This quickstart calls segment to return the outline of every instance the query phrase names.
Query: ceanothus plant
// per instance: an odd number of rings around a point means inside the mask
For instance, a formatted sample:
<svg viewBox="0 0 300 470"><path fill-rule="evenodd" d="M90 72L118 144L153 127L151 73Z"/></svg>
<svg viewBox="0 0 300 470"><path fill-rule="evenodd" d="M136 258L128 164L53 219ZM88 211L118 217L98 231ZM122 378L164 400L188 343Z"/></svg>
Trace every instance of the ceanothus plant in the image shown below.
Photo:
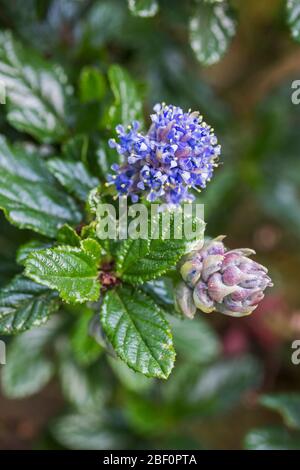
<svg viewBox="0 0 300 470"><path fill-rule="evenodd" d="M184 112L178 107L164 104L155 106L148 132L143 133L142 107L134 83L125 71L117 66L111 66L107 75L115 98L103 112L106 122L91 135L79 133L78 115L84 112L64 72L32 53L28 62L28 53L7 33L0 33L0 78L6 86L8 101L6 108L8 123L21 133L18 143L12 144L3 136L0 140L0 206L11 223L21 229L28 229L39 235L18 249L17 261L24 269L3 288L0 294L0 331L2 335L17 334L46 323L51 315L68 309L75 304L85 304L94 314L83 324L85 337L92 336L120 358L132 369L150 377L167 378L173 368L175 357L171 328L166 313L175 313L174 296L182 316L193 317L197 309L206 312L217 310L225 314L240 316L251 313L262 298L265 287L272 285L264 268L247 258L249 250L226 251L220 240L204 245L204 221L200 235L193 242L184 237L167 239L162 234L157 238L103 240L98 237L99 219L96 205L102 202L115 204L118 197L128 197L129 203L162 203L163 210L169 211L174 225L174 215L184 203L194 200L194 190L205 189L218 163L220 149L213 131L196 112ZM28 144L28 135L35 140ZM43 380L48 369L43 368ZM184 282L177 285L182 275Z"/></svg>

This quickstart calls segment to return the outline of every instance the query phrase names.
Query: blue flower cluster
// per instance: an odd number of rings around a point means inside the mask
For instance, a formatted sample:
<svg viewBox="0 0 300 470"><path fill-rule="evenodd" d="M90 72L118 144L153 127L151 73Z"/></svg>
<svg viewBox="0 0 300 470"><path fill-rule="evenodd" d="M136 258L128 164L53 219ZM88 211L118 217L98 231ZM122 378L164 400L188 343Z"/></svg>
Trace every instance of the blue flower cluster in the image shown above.
<svg viewBox="0 0 300 470"><path fill-rule="evenodd" d="M182 108L164 104L155 105L151 119L152 123L146 136L139 132L139 123L135 122L125 130L123 126L117 126L118 141L112 139L108 142L122 157L124 162L120 165L116 164L112 166L115 174L108 176L108 184L114 184L119 195L131 196L132 202L137 202L143 194L149 202L162 201L170 206L194 200L191 189L199 190L205 188L207 183L211 178L219 157L221 149L211 127L206 124L198 112L190 112L184 113Z"/></svg>

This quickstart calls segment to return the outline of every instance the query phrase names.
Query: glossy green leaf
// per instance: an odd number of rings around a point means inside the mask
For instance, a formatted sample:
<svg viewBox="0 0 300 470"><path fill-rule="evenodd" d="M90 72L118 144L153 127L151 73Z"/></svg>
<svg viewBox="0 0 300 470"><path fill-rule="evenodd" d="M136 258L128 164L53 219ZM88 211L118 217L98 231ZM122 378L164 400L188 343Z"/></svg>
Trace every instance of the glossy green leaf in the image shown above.
<svg viewBox="0 0 300 470"><path fill-rule="evenodd" d="M245 448L249 450L300 450L300 433L289 433L286 428L280 427L267 427L269 428L255 429L249 432L245 439Z"/></svg>
<svg viewBox="0 0 300 470"><path fill-rule="evenodd" d="M80 245L81 239L77 233L72 227L67 224L64 224L59 230L57 235L57 239L60 244L75 246L79 247Z"/></svg>
<svg viewBox="0 0 300 470"><path fill-rule="evenodd" d="M27 228L50 237L55 237L60 226L65 223L78 224L81 219L81 215L77 208L72 198L68 196L57 187L43 160L37 154L27 151L23 147L15 145L9 145L4 138L0 136L0 205L9 221L20 228Z"/></svg>
<svg viewBox="0 0 300 470"><path fill-rule="evenodd" d="M123 286L106 293L101 309L101 321L104 331L119 357L126 362L129 367L150 377L168 378L174 364L175 356L170 328L158 306L145 294L128 286Z"/></svg>
<svg viewBox="0 0 300 470"><path fill-rule="evenodd" d="M128 5L130 10L133 15L141 17L151 17L155 16L158 11L159 7L157 0L128 0Z"/></svg>
<svg viewBox="0 0 300 470"><path fill-rule="evenodd" d="M25 272L28 277L45 286L58 290L60 295L65 302L76 303L81 303L87 301L94 301L98 299L100 290L100 284L97 279L101 250L99 245L95 240L87 239L81 242L81 247L64 246L60 246L50 249L43 250L31 253L25 263L26 268Z"/></svg>
<svg viewBox="0 0 300 470"><path fill-rule="evenodd" d="M126 126L130 125L135 119L143 122L142 111L142 104L138 92L136 84L125 69L117 65L112 65L109 69L108 75L111 88L115 99L114 103L110 108L108 113L109 117L109 126L113 128L120 123Z"/></svg>
<svg viewBox="0 0 300 470"><path fill-rule="evenodd" d="M266 407L275 411L279 412L282 416L286 424L287 425L293 428L300 429L300 394L292 393L282 393L274 395L263 395L260 399L260 403Z"/></svg>
<svg viewBox="0 0 300 470"><path fill-rule="evenodd" d="M22 332L35 326L39 326L46 322L51 314L57 310L59 306L56 294L45 287L38 284L22 276L16 276L7 286L0 291L0 334L10 334Z"/></svg>
<svg viewBox="0 0 300 470"><path fill-rule="evenodd" d="M72 91L65 74L60 67L42 59L31 50L25 49L19 42L15 41L11 33L1 31L0 36L0 79L4 84L6 91L8 113L7 117L10 123L19 130L28 133L40 141L45 143L61 141L67 134L65 115L66 101L67 97Z"/></svg>
<svg viewBox="0 0 300 470"><path fill-rule="evenodd" d="M100 101L104 96L106 92L106 83L103 75L97 68L93 67L84 67L81 72L79 82L80 100L84 103L92 101Z"/></svg>
<svg viewBox="0 0 300 470"><path fill-rule="evenodd" d="M294 39L298 42L300 42L300 0L287 0L287 20L290 27L291 32L293 39Z"/></svg>
<svg viewBox="0 0 300 470"><path fill-rule="evenodd" d="M83 163L79 161L76 162L72 161L65 160L58 158L51 158L47 163L49 169L61 184L64 187L73 195L77 197L81 201L85 202L90 191L99 184L99 180L91 175L85 167Z"/></svg>
<svg viewBox="0 0 300 470"><path fill-rule="evenodd" d="M191 46L198 60L204 65L210 65L214 64L220 60L227 50L232 38L235 34L236 30L235 22L229 10L227 2L217 3L210 3L202 1L197 3L193 16L191 17L189 26Z"/></svg>

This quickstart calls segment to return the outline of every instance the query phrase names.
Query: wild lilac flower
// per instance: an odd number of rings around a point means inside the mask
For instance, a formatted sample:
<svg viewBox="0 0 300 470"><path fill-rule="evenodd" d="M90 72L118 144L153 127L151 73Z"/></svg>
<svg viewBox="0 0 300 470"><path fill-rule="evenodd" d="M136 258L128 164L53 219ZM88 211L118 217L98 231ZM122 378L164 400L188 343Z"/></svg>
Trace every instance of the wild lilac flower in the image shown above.
<svg viewBox="0 0 300 470"><path fill-rule="evenodd" d="M200 250L194 251L181 260L180 271L183 281L176 288L176 301L177 307L185 316L192 318L198 309L206 313L217 311L226 315L239 317L251 314L263 298L265 289L273 285L265 267L247 257L255 252L250 249L237 249L228 251L223 244L223 235L213 240L206 242Z"/></svg>
<svg viewBox="0 0 300 470"><path fill-rule="evenodd" d="M190 112L184 113L182 109L171 105L157 104L154 108L155 113L150 116L152 123L148 131L145 135L139 132L139 123L135 122L126 129L122 126L117 126L118 140L112 139L108 143L122 156L123 162L112 166L115 174L108 176L108 184L114 184L119 195L130 196L133 202L137 202L143 194L149 202L160 200L170 205L177 205L185 201L192 201L195 197L189 192L192 188L197 190L205 188L207 183L211 178L219 157L221 149L211 127L206 124L198 112Z"/></svg>

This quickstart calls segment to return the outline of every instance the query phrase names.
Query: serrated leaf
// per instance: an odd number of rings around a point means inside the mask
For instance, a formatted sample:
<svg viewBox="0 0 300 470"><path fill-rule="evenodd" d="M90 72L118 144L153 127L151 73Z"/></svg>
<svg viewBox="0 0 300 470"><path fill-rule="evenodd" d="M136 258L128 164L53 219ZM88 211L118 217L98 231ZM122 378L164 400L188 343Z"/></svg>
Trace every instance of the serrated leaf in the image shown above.
<svg viewBox="0 0 300 470"><path fill-rule="evenodd" d="M0 208L2 208L9 221L20 228L27 228L50 237L55 237L60 226L65 223L78 224L81 219L81 215L77 208L73 199L65 194L57 187L53 178L49 172L44 161L37 154L26 151L23 147L15 145L9 145L4 138L0 136Z"/></svg>
<svg viewBox="0 0 300 470"><path fill-rule="evenodd" d="M59 243L66 245L75 246L79 247L80 245L81 239L77 233L72 227L67 224L64 224L59 230L57 235L57 239Z"/></svg>
<svg viewBox="0 0 300 470"><path fill-rule="evenodd" d="M120 243L119 247L116 254L116 269L120 277L126 281L133 284L138 284L155 279L175 267L178 260L194 246L202 244L203 240L205 225L203 221L197 220L200 224L200 229L197 238L192 241L186 239L184 235L180 238L176 239L174 236L174 218L171 218L170 229L170 238L164 238L165 234L161 234L158 239L153 238L143 239L135 239L129 238ZM149 228L149 237L151 233Z"/></svg>
<svg viewBox="0 0 300 470"><path fill-rule="evenodd" d="M260 403L266 407L275 411L279 412L282 416L285 422L285 424L293 428L300 430L300 394L292 393L282 393L274 395L263 395L260 399Z"/></svg>
<svg viewBox="0 0 300 470"><path fill-rule="evenodd" d="M22 276L16 276L7 286L0 291L0 334L13 334L22 332L36 326L40 326L48 320L49 316L57 310L59 306L57 295L46 288Z"/></svg>
<svg viewBox="0 0 300 470"><path fill-rule="evenodd" d="M189 27L191 46L198 60L204 65L212 65L219 61L225 53L236 31L236 27L235 22L230 12L227 2L217 3L199 2L196 6L194 13L190 20Z"/></svg>
<svg viewBox="0 0 300 470"><path fill-rule="evenodd" d="M102 304L100 317L103 328L108 338L119 357L126 362L129 367L150 377L168 378L174 364L175 354L173 347L171 331L159 307L145 294L128 286L122 286L114 290L108 291Z"/></svg>
<svg viewBox="0 0 300 470"><path fill-rule="evenodd" d="M245 439L245 448L249 450L300 450L300 433L289 433L286 428L280 427L267 427L269 428L255 429L249 432Z"/></svg>
<svg viewBox="0 0 300 470"><path fill-rule="evenodd" d="M106 425L101 416L97 413L84 413L80 414L73 414L65 415L55 420L51 428L54 437L66 447L71 449L88 450L119 449L124 445L124 435L120 438L115 430L110 430Z"/></svg>
<svg viewBox="0 0 300 470"><path fill-rule="evenodd" d="M30 254L25 263L25 275L41 284L57 290L64 301L71 303L82 303L86 301L97 301L100 291L100 284L97 279L101 250L99 245L95 240L87 239L81 242L81 247L64 246L60 246L50 249L43 250Z"/></svg>
<svg viewBox="0 0 300 470"><path fill-rule="evenodd" d="M79 161L75 162L70 160L65 160L58 158L53 158L47 161L48 168L51 172L57 179L61 184L64 187L73 195L77 197L81 201L85 202L90 191L99 184L99 180L91 175L83 163Z"/></svg>
<svg viewBox="0 0 300 470"><path fill-rule="evenodd" d="M51 339L57 327L57 322L50 320L46 326L31 330L16 337L9 345L7 353L7 362L2 371L1 379L2 389L5 395L11 398L22 398L38 392L45 386L52 376L54 372L53 364L43 354L43 349Z"/></svg>
<svg viewBox="0 0 300 470"><path fill-rule="evenodd" d="M135 119L143 123L142 109L142 105L135 82L130 76L126 70L117 65L113 65L109 68L108 75L110 84L115 100L114 104L110 108L108 113L109 117L109 126L112 128L119 124L126 126L130 125Z"/></svg>
<svg viewBox="0 0 300 470"><path fill-rule="evenodd" d="M80 99L82 103L93 101L100 101L104 96L106 92L106 84L105 79L103 75L97 68L93 67L84 67L81 72L79 82Z"/></svg>
<svg viewBox="0 0 300 470"><path fill-rule="evenodd" d="M290 27L291 32L292 36L295 41L300 42L300 0L287 0L287 20Z"/></svg>
<svg viewBox="0 0 300 470"><path fill-rule="evenodd" d="M133 15L141 17L152 17L156 15L159 9L159 6L157 0L128 0L128 5L130 10Z"/></svg>
<svg viewBox="0 0 300 470"><path fill-rule="evenodd" d="M67 82L66 75L60 67L52 64L36 55L34 51L25 49L21 44L14 39L11 33L0 31L0 79L5 86L8 111L7 117L11 125L23 132L27 132L40 141L45 143L61 141L67 133L65 118L65 111L67 95L72 91Z"/></svg>

